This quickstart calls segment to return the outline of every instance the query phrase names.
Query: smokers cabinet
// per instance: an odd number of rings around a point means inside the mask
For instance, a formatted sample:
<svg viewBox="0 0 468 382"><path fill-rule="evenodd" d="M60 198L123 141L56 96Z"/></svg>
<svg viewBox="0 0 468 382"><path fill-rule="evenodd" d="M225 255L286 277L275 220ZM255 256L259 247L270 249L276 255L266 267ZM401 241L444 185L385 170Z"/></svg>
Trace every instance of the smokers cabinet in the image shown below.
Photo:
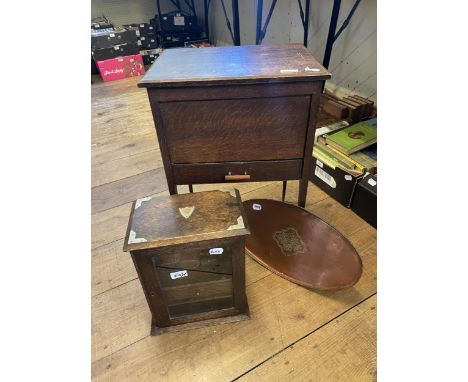
<svg viewBox="0 0 468 382"><path fill-rule="evenodd" d="M245 291L245 236L250 234L239 193L236 189L222 190L169 196L149 197L136 200L133 204L123 251L129 251L132 257L152 315L151 335L172 330L181 330L204 325L243 320L249 318L249 311Z"/></svg>

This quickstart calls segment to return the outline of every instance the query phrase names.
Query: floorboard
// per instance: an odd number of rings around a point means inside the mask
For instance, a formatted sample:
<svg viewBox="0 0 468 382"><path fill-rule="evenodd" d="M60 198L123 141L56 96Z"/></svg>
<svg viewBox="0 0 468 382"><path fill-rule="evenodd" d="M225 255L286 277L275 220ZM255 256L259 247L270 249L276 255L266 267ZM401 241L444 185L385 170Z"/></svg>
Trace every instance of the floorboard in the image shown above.
<svg viewBox="0 0 468 382"><path fill-rule="evenodd" d="M157 169L140 173L136 175L125 178L93 188L91 193L92 199L92 214L116 207L132 201L139 198L151 195L157 194L167 189L165 173L163 167Z"/></svg>
<svg viewBox="0 0 468 382"><path fill-rule="evenodd" d="M91 170L92 178L92 186L93 188L101 185L113 182L118 180L163 167L161 155L159 149L152 149L154 150L145 151L119 158L111 159L110 160L93 165Z"/></svg>
<svg viewBox="0 0 468 382"><path fill-rule="evenodd" d="M134 199L147 196L168 194L153 122L145 90L136 88L138 77L124 80L92 85L92 294L92 377L94 381L194 381L267 380L271 381L298 380L328 381L333 380L375 380L376 230L310 183L305 207L340 231L353 243L363 260L363 275L355 287L343 291L318 293L291 283L273 274L250 258L246 257L246 274L247 294L252 316L252 320L149 337L150 314L130 256L122 250L131 204ZM243 200L257 198L281 199L282 182L236 183ZM297 203L298 181L290 181L285 201ZM224 188L223 184L194 185L194 192ZM178 186L179 192L188 192L187 186Z"/></svg>
<svg viewBox="0 0 468 382"><path fill-rule="evenodd" d="M294 344L283 350L259 366L249 371L237 380L242 382L275 381L324 381L363 382L376 380L376 294L360 303L325 325Z"/></svg>

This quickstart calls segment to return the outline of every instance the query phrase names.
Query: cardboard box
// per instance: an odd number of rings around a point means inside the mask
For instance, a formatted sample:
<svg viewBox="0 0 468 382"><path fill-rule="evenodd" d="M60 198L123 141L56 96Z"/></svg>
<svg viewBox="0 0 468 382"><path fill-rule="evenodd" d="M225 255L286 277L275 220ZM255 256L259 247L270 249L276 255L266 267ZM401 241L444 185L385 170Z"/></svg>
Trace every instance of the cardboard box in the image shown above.
<svg viewBox="0 0 468 382"><path fill-rule="evenodd" d="M366 174L358 184L357 184L355 193L352 201L351 208L355 213L375 228L377 228L377 176L375 175Z"/></svg>
<svg viewBox="0 0 468 382"><path fill-rule="evenodd" d="M123 56L135 55L139 53L139 46L135 43L128 44L123 44L117 45L107 48L97 49L92 52L92 55L95 61L101 61Z"/></svg>
<svg viewBox="0 0 468 382"><path fill-rule="evenodd" d="M144 75L145 71L141 54L137 54L135 55L125 56L96 62L98 68L103 81L112 81L129 77Z"/></svg>
<svg viewBox="0 0 468 382"><path fill-rule="evenodd" d="M137 43L138 39L135 29L124 29L120 31L105 31L105 33L97 33L101 31L93 31L91 38L91 46L93 50L112 47L112 46L127 43Z"/></svg>
<svg viewBox="0 0 468 382"><path fill-rule="evenodd" d="M357 183L362 177L362 175L356 176L349 174L336 166L335 170L314 157L312 157L311 169L310 171L309 180L320 188L340 203L349 208L351 204L352 199Z"/></svg>

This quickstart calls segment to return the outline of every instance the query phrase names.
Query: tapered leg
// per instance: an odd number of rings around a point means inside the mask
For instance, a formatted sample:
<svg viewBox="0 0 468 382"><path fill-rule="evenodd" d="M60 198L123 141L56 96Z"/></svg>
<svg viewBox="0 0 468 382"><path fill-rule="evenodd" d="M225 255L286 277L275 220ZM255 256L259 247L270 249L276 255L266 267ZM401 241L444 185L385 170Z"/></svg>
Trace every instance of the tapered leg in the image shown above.
<svg viewBox="0 0 468 382"><path fill-rule="evenodd" d="M193 185L191 184L188 185L189 191L191 193L193 193Z"/></svg>
<svg viewBox="0 0 468 382"><path fill-rule="evenodd" d="M177 184L176 186L173 182L169 182L168 180L167 184L168 182L168 188L170 195L178 194L177 188Z"/></svg>
<svg viewBox="0 0 468 382"><path fill-rule="evenodd" d="M284 203L285 199L287 186L287 181L283 181L282 196L282 200Z"/></svg>
<svg viewBox="0 0 468 382"><path fill-rule="evenodd" d="M319 110L320 94L313 94L311 98L310 105L308 128L304 153L302 173L302 177L299 184L299 190L298 205L304 208L306 201L307 191L311 167L312 152L314 143L316 121Z"/></svg>
<svg viewBox="0 0 468 382"><path fill-rule="evenodd" d="M298 204L299 206L304 208L305 206L307 194L308 182L308 176L303 176L300 181L299 186L299 191Z"/></svg>

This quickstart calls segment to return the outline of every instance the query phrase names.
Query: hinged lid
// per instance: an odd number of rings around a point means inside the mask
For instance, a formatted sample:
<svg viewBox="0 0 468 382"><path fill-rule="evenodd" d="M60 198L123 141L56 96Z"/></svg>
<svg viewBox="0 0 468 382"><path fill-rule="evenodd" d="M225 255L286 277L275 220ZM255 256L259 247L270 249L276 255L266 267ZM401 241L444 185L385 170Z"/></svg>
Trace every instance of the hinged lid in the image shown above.
<svg viewBox="0 0 468 382"><path fill-rule="evenodd" d="M280 45L254 45L201 48L197 49L191 48L168 49L163 52L138 84L139 87L168 87L221 85L232 83L255 83L305 81L312 81L329 79L331 75L310 53L305 47L299 44L282 44Z"/></svg>
<svg viewBox="0 0 468 382"><path fill-rule="evenodd" d="M136 200L133 204L124 245L124 251L152 248L212 239L246 235L250 233L245 216L239 192L235 189L213 191L167 196L149 197Z"/></svg>

